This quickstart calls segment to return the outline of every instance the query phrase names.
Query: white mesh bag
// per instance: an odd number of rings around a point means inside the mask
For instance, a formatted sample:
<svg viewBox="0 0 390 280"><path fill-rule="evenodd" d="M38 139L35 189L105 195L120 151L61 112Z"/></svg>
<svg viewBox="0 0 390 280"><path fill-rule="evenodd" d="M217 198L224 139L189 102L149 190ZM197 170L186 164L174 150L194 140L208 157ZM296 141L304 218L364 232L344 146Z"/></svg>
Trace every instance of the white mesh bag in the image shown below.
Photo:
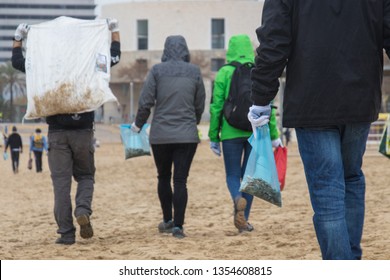
<svg viewBox="0 0 390 280"><path fill-rule="evenodd" d="M93 20L83 20L62 16L53 20L31 26L28 35L26 46L26 79L28 104L24 119L31 119L60 114L70 114L94 111L106 102L117 100L109 88L110 70L110 52L111 36L105 19Z"/></svg>

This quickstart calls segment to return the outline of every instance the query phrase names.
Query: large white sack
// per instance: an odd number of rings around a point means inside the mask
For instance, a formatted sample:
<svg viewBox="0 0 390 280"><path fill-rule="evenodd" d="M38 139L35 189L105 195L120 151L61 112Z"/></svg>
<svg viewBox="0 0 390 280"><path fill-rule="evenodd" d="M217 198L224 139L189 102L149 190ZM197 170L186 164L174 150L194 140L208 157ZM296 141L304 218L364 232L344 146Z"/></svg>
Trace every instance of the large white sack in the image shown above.
<svg viewBox="0 0 390 280"><path fill-rule="evenodd" d="M28 35L26 46L26 77L28 102L25 119L31 119L49 116L57 114L81 113L95 110L107 101L118 101L109 89L110 69L110 53L111 35L105 19L95 20L82 20L63 16L41 24L31 25Z"/></svg>

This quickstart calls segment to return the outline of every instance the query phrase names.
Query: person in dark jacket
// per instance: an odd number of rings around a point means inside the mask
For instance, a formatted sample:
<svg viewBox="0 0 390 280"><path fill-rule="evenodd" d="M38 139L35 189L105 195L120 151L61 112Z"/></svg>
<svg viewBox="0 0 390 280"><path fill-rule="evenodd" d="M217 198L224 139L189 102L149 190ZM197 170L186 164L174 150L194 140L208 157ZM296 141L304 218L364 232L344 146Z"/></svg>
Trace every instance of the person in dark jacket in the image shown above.
<svg viewBox="0 0 390 280"><path fill-rule="evenodd" d="M5 146L4 153L6 153L8 148L9 147L10 147L11 159L12 167L14 174L17 174L19 170L19 154L23 152L23 146L22 139L20 135L17 131L17 129L15 125L14 127L13 125L12 132L7 139Z"/></svg>
<svg viewBox="0 0 390 280"><path fill-rule="evenodd" d="M362 169L362 162L370 126L378 117L381 101L381 86L383 67L383 47L390 55L390 1L342 0L325 1L307 0L266 0L263 9L262 24L256 31L260 44L257 49L256 66L252 73L252 98L255 104L251 108L248 117L255 126L261 126L270 113L269 105L277 93L279 86L278 80L286 66L286 84L283 101L283 127L295 128L300 154L302 159L314 214L313 221L323 259L362 259L361 242L364 222L366 182Z"/></svg>
<svg viewBox="0 0 390 280"><path fill-rule="evenodd" d="M94 235L90 219L92 212L92 201L93 195L95 174L94 151L93 141L94 135L94 112L88 112L79 114L67 114L55 115L47 117L46 121L48 125L48 147L49 145L48 157L49 167L53 184L55 201L54 206L54 213L58 228L57 233L62 236L54 242L58 244L70 245L75 243L75 228L73 222L71 197L70 196L72 177L73 176L77 183L76 203L74 212L77 222L80 226L80 236L83 238L90 238ZM22 52L22 41L27 35L29 28L28 24L22 23L16 29L13 46L12 59L12 63L13 67L25 73L25 59ZM115 19L107 19L108 28L111 32L111 66L118 63L121 55L119 30L118 21Z"/></svg>
<svg viewBox="0 0 390 280"><path fill-rule="evenodd" d="M140 96L138 111L134 122L131 127L132 130L138 132L146 122L153 106L155 108L150 130L150 142L153 152L154 159L158 174L158 193L163 214L163 221L157 226L160 232L170 233L177 238L185 238L183 227L188 196L187 189L187 179L193 158L195 154L199 140L197 128L204 110L205 98L205 90L201 73L199 67L190 63L190 55L184 36L167 36L162 57L162 62L153 66L148 74ZM174 169L173 174L173 194L171 189L172 165ZM175 212L172 216L172 204Z"/></svg>

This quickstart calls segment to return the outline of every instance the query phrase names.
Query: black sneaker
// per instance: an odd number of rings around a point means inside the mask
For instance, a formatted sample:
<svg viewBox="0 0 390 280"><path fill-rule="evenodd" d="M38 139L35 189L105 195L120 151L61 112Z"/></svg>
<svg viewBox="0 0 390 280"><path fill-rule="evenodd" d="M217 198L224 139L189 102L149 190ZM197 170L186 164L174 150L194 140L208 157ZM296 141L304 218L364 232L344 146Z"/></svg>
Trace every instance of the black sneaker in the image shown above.
<svg viewBox="0 0 390 280"><path fill-rule="evenodd" d="M174 225L172 220L171 220L167 222L162 222L158 225L158 229L160 233L172 233L172 229Z"/></svg>
<svg viewBox="0 0 390 280"><path fill-rule="evenodd" d="M187 236L184 233L184 232L183 228L177 227L173 227L172 232L173 237L175 237L181 239L185 237Z"/></svg>
<svg viewBox="0 0 390 280"><path fill-rule="evenodd" d="M69 237L61 237L56 239L55 244L70 245L74 244L75 242L75 238Z"/></svg>
<svg viewBox="0 0 390 280"><path fill-rule="evenodd" d="M85 239L91 238L93 235L93 229L88 215L85 214L77 217L76 216L77 222L80 226L80 236Z"/></svg>

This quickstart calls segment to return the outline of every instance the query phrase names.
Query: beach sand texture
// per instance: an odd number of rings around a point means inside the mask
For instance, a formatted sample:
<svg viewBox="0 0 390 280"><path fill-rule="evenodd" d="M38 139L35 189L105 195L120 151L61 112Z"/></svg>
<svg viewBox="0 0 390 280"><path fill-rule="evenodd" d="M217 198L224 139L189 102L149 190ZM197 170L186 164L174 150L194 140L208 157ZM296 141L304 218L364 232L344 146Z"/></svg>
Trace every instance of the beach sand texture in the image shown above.
<svg viewBox="0 0 390 280"><path fill-rule="evenodd" d="M117 126L101 126L97 127L96 133L101 145L95 152L96 176L92 221L95 233L94 237L88 240L80 239L77 226L77 243L71 246L55 245L54 241L58 236L53 214L53 193L46 155L44 159L42 174L27 169L28 145L21 157L20 173L16 175L12 173L10 159L0 161L0 260L58 259L151 260L231 260L235 259L264 260L314 260L322 259L312 223L312 211L301 161L295 143L290 144L285 188L282 192L282 208L278 207L255 197L249 222L256 228L253 232L239 234L233 224L233 205L226 186L223 159L215 156L209 149L209 142L205 139L198 147L188 179L189 200L186 213L185 228L186 238L179 240L168 234L158 234L157 226L162 217L156 190L157 182L155 166L151 155L125 160ZM362 243L364 260L390 259L390 160L379 154L375 148L369 147L364 160L364 170L367 182L365 226ZM20 128L24 141L34 129L35 125L25 125ZM72 184L72 199L75 194L76 184ZM40 125L45 134L47 127ZM207 126L203 134L207 136Z"/></svg>

